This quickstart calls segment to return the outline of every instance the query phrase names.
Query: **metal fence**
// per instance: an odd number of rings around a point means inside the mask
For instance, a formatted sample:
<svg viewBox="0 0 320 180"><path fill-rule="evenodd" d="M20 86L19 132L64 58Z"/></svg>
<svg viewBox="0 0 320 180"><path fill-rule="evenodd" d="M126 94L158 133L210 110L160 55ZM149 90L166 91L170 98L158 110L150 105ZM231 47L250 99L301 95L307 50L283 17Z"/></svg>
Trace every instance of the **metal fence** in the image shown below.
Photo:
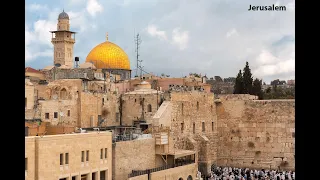
<svg viewBox="0 0 320 180"><path fill-rule="evenodd" d="M164 170L177 167L186 165L195 163L195 160L184 160L175 164L172 164L159 167L150 169L142 170L132 170L132 173L128 175L128 178L134 177L146 174L151 174L151 173Z"/></svg>

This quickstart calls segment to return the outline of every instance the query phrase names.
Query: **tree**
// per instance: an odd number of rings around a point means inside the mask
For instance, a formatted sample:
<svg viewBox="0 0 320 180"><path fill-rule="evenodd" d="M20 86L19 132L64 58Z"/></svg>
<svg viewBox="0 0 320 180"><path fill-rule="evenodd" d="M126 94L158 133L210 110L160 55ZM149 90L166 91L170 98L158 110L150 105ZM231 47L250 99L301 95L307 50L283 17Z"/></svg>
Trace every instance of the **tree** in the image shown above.
<svg viewBox="0 0 320 180"><path fill-rule="evenodd" d="M239 70L239 72L236 78L234 88L234 94L243 94L243 78L241 70Z"/></svg>
<svg viewBox="0 0 320 180"><path fill-rule="evenodd" d="M260 100L263 99L263 94L261 86L262 85L262 81L257 78L256 78L253 83L252 90L252 95L254 95L258 96L258 97Z"/></svg>
<svg viewBox="0 0 320 180"><path fill-rule="evenodd" d="M253 79L252 77L251 68L250 70L248 62L246 62L246 66L244 67L243 74L243 94L251 94L252 90Z"/></svg>

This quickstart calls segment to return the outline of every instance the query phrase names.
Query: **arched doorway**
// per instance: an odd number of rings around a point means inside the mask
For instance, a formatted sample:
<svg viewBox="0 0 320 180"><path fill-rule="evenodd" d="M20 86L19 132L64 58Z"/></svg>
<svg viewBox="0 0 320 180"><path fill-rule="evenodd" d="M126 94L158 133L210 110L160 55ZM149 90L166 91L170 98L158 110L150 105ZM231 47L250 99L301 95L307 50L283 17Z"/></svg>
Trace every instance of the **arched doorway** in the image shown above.
<svg viewBox="0 0 320 180"><path fill-rule="evenodd" d="M187 180L193 180L192 176L190 174L187 178Z"/></svg>
<svg viewBox="0 0 320 180"><path fill-rule="evenodd" d="M67 92L65 88L63 88L60 92L60 98L64 100L68 99L67 98Z"/></svg>

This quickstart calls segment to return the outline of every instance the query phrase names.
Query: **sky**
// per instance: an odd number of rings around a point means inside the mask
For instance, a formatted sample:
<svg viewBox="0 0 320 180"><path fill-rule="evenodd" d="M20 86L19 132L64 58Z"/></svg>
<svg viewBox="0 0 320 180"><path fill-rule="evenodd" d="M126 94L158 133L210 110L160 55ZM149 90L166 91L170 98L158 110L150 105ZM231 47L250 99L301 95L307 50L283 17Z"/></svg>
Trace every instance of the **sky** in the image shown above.
<svg viewBox="0 0 320 180"><path fill-rule="evenodd" d="M107 32L109 41L118 45L126 52L129 57L134 77L136 66L136 57L134 35L140 33L141 41L139 53L143 68L147 72L159 75L163 73L175 77L183 77L192 72L204 75L208 77L219 76L223 78L236 77L237 73L244 68L247 60L254 78L258 78L267 83L275 79L287 80L295 78L295 4L293 0L176 0L48 0L26 0L25 43L25 65L36 69L40 69L53 64L53 47L49 31L56 30L57 19L62 10L69 14L70 20L70 30L77 32L74 47L74 56L80 57L80 63L84 62L89 52L97 45L105 41ZM268 6L277 5L286 6L286 11L248 11L249 6Z"/></svg>

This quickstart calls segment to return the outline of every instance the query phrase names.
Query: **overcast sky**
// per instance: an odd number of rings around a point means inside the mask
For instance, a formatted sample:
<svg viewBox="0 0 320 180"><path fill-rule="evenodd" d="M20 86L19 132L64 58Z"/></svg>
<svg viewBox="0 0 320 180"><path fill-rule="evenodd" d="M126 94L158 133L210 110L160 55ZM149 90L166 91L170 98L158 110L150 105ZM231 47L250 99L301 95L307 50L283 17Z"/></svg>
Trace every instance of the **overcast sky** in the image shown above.
<svg viewBox="0 0 320 180"><path fill-rule="evenodd" d="M34 68L39 69L49 65L53 65L53 49L50 30L56 30L57 19L59 14L63 9L69 14L71 31L77 31L74 56L79 56L81 63L85 61L86 57L90 50L100 43L104 42L106 38L106 32L108 32L110 41L120 46L128 55L131 62L131 69L135 70L136 64L134 38L134 33L140 33L142 41L140 51L143 66L146 71L159 75L163 73L176 77L184 76L191 72L205 74L210 77L218 75L223 78L236 76L239 70L243 68L246 61L248 61L254 77L261 78L267 83L276 78L286 80L295 78L295 2L290 0L170 0L42 0L26 0L26 26L25 31L26 45L25 64ZM265 12L261 11L248 11L249 5L271 5L273 4L286 6L286 11Z"/></svg>

